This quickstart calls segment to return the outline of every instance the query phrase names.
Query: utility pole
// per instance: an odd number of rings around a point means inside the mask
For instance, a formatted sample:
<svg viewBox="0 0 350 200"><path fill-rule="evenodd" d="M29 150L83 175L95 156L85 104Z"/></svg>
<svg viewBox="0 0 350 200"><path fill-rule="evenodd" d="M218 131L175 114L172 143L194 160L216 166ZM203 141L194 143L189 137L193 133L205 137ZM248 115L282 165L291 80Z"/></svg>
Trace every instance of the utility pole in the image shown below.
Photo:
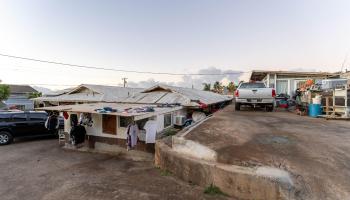
<svg viewBox="0 0 350 200"><path fill-rule="evenodd" d="M123 83L124 89L126 87L127 79L129 78L124 77L123 79L122 77Z"/></svg>

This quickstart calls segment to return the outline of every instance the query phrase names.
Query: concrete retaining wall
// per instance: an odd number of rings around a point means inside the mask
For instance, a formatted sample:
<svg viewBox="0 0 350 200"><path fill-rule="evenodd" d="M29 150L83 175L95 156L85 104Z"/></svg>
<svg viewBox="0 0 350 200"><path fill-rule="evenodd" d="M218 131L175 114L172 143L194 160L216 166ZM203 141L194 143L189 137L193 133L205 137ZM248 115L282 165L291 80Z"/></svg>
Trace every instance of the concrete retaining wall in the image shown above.
<svg viewBox="0 0 350 200"><path fill-rule="evenodd" d="M183 137L179 137L175 136L173 137L172 138L172 149L176 152L188 155L194 158L197 158L202 159L208 161L216 161L217 159L217 153L213 150L192 140L187 140Z"/></svg>
<svg viewBox="0 0 350 200"><path fill-rule="evenodd" d="M258 170L261 172L257 173L257 169L231 165L222 164L215 162L207 161L190 157L172 150L171 148L161 141L157 141L155 149L155 165L163 169L166 169L185 181L190 182L205 187L213 184L221 189L225 193L233 197L241 199L264 199L268 200L283 199L294 199L290 197L290 191L293 186L291 181L286 177L270 177L268 173L264 175L264 170Z"/></svg>

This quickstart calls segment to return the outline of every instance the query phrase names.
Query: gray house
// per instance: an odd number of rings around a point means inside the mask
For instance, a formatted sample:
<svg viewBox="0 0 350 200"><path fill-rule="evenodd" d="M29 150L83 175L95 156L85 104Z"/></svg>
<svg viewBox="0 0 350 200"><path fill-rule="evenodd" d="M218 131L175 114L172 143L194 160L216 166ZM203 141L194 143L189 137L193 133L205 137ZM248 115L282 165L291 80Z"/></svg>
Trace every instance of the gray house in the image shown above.
<svg viewBox="0 0 350 200"><path fill-rule="evenodd" d="M336 74L327 72L309 72L287 71L269 71L255 70L251 72L250 80L253 81L262 81L268 86L275 89L277 94L287 94L291 96L294 95L295 91L298 87L298 84L304 82L309 79L320 80L338 76Z"/></svg>
<svg viewBox="0 0 350 200"><path fill-rule="evenodd" d="M34 101L29 99L29 96L30 94L38 92L38 91L28 85L8 85L10 88L10 95L8 99L2 102L2 107L8 109L30 110L33 110L34 108Z"/></svg>

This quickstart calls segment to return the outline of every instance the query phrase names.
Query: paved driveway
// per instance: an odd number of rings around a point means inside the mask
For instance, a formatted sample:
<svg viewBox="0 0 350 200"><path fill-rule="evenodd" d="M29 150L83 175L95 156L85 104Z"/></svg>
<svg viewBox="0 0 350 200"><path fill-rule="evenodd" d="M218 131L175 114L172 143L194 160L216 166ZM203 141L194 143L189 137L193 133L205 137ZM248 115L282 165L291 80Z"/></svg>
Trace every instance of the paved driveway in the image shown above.
<svg viewBox="0 0 350 200"><path fill-rule="evenodd" d="M27 141L23 141L6 146L0 146L1 157L0 160L0 200L14 199L27 200L52 199L82 199L86 200L91 199L200 199L221 199L224 197L214 197L203 194L203 189L181 181L155 168L151 162L137 162L108 155L88 153L64 150L59 147L56 140L52 139L44 139L46 140Z"/></svg>
<svg viewBox="0 0 350 200"><path fill-rule="evenodd" d="M316 119L287 112L270 112L246 110L235 112L232 104L220 112L215 114L213 118L209 119L191 132L185 136L188 139L196 141L209 147L218 153L218 162L251 167L258 166L271 166L281 168L291 173L295 186L295 194L301 199L350 199L350 121L328 121L324 119Z"/></svg>

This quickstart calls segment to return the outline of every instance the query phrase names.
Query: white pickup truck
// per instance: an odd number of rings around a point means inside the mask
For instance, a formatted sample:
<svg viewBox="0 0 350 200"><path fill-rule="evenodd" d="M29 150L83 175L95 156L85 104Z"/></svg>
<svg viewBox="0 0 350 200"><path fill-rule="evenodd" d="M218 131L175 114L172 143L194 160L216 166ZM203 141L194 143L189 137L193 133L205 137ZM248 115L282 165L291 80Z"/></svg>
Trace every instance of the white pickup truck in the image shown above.
<svg viewBox="0 0 350 200"><path fill-rule="evenodd" d="M269 112L273 111L275 99L276 94L275 89L266 87L266 85L262 82L255 82L251 83L245 82L247 83L242 83L240 84L235 92L235 109L240 111L241 105L248 105L256 107L256 106L265 107L267 112L268 110Z"/></svg>

